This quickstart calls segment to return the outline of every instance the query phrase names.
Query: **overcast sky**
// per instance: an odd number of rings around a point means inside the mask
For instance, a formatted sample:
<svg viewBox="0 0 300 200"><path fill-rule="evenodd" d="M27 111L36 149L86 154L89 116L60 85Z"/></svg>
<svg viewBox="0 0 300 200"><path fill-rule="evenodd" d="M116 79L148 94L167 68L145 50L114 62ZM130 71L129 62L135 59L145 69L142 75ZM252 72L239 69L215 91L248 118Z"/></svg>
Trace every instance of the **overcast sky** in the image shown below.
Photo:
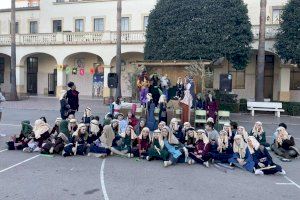
<svg viewBox="0 0 300 200"><path fill-rule="evenodd" d="M5 8L10 8L11 0L0 0L0 9Z"/></svg>

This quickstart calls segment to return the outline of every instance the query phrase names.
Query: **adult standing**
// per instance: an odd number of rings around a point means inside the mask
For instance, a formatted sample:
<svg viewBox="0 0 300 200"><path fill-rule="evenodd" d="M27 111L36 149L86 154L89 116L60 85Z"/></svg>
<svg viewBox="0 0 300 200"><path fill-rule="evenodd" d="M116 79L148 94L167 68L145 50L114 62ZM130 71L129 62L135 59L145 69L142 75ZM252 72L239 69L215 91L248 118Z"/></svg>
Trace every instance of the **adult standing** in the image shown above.
<svg viewBox="0 0 300 200"><path fill-rule="evenodd" d="M3 111L2 105L1 107L2 102L6 101L6 100L1 91L1 87L0 90L0 120L1 122L2 114L2 109Z"/></svg>
<svg viewBox="0 0 300 200"><path fill-rule="evenodd" d="M181 119L182 123L189 122L190 122L190 109L192 105L192 96L191 96L189 88L185 90L184 94L184 98L180 101L180 105L182 109Z"/></svg>
<svg viewBox="0 0 300 200"><path fill-rule="evenodd" d="M215 98L214 99L212 95L209 90L208 95L208 96L206 100L206 106L207 118L213 118L214 120L215 123L216 121L218 109L218 106L216 101Z"/></svg>
<svg viewBox="0 0 300 200"><path fill-rule="evenodd" d="M67 92L66 90L62 90L61 92L60 101L60 108L61 118L64 120L68 118L69 113L70 109L70 105L68 103L67 96Z"/></svg>
<svg viewBox="0 0 300 200"><path fill-rule="evenodd" d="M69 89L70 88L67 93L67 97L68 103L70 106L70 110L69 115L71 114L75 115L75 112L78 111L79 105L79 93L76 89L76 84L75 86L74 82L69 82L68 85Z"/></svg>

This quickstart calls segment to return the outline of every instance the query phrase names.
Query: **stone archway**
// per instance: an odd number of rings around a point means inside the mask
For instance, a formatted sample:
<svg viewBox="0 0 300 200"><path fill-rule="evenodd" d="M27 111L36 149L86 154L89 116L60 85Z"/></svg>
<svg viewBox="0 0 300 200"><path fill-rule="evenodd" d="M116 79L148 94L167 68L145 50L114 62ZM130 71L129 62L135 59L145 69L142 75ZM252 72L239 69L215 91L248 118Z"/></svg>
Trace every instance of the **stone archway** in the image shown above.
<svg viewBox="0 0 300 200"><path fill-rule="evenodd" d="M47 53L41 52L35 52L23 56L20 60L19 66L17 66L17 87L19 88L19 92L24 92L33 95L55 95L56 87L57 60L54 56Z"/></svg>
<svg viewBox="0 0 300 200"><path fill-rule="evenodd" d="M66 83L71 81L75 83L77 87L77 89L80 93L80 95L84 96L103 97L104 75L102 67L104 63L102 58L98 55L93 53L85 52L79 52L68 55L64 58L63 63L66 69ZM78 71L75 73L75 69Z"/></svg>

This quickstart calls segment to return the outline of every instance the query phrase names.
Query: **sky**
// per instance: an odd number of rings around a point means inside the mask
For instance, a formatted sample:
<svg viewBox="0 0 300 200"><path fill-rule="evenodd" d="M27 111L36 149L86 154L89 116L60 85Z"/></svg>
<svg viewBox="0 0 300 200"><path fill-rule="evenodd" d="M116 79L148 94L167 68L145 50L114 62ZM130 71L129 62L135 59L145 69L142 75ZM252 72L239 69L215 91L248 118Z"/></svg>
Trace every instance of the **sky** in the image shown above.
<svg viewBox="0 0 300 200"><path fill-rule="evenodd" d="M0 9L5 8L10 8L11 0L0 0Z"/></svg>

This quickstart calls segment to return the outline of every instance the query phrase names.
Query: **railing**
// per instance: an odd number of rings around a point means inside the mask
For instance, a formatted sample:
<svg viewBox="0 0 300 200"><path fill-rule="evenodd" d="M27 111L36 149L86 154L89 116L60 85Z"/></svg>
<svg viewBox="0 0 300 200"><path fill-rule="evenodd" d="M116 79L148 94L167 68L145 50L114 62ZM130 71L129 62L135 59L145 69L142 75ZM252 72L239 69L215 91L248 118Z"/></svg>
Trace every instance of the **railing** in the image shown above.
<svg viewBox="0 0 300 200"><path fill-rule="evenodd" d="M117 33L115 32L65 32L61 33L54 33L32 34L16 34L16 45L55 45L60 44L73 45L96 44L107 44L116 43ZM122 43L145 43L145 31L128 31L126 32L122 32ZM7 46L11 44L11 40L10 35L0 35L0 45Z"/></svg>
<svg viewBox="0 0 300 200"><path fill-rule="evenodd" d="M277 34L279 29L279 25L277 24L274 24L270 25L266 25L265 35L266 39L275 39L276 35ZM252 26L252 30L254 37L255 40L259 39L259 25L254 25L256 26Z"/></svg>

